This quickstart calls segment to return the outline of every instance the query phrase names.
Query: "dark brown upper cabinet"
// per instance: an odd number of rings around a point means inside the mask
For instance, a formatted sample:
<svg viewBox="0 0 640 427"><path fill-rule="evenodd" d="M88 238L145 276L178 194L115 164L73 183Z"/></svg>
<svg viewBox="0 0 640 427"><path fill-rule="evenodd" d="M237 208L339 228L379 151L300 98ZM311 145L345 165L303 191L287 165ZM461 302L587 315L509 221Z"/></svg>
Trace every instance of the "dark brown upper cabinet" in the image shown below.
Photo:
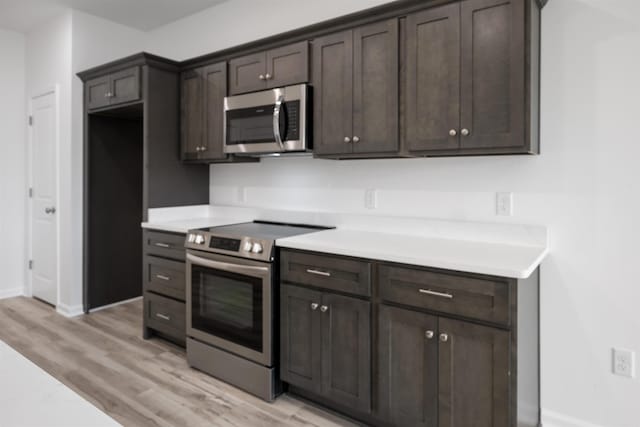
<svg viewBox="0 0 640 427"><path fill-rule="evenodd" d="M411 154L428 155L538 153L537 128L538 61L539 49L537 45L539 25L526 25L525 5L530 3L525 0L466 0L411 14L406 18L406 144ZM539 11L536 5L531 4L529 17L536 22L533 18ZM532 34L525 34L528 28Z"/></svg>
<svg viewBox="0 0 640 427"><path fill-rule="evenodd" d="M308 82L309 78L309 64L308 41L290 45L233 59L229 63L229 91L232 95Z"/></svg>
<svg viewBox="0 0 640 427"><path fill-rule="evenodd" d="M320 157L366 157L389 156L399 152L398 124L399 111L398 106L399 93L398 88L398 19L392 19L315 39L312 46L313 53L314 119L314 153Z"/></svg>
<svg viewBox="0 0 640 427"><path fill-rule="evenodd" d="M141 100L140 67L137 66L93 79L89 80L85 83L86 90L85 91L87 109L92 110L129 102Z"/></svg>
<svg viewBox="0 0 640 427"><path fill-rule="evenodd" d="M371 412L371 337L370 302L350 297L316 291L297 286L281 285L281 378L288 383L349 408L353 408L362 413Z"/></svg>
<svg viewBox="0 0 640 427"><path fill-rule="evenodd" d="M227 66L226 62L221 62L186 71L181 74L181 133L182 159L186 161L217 162L224 162L240 160L255 161L255 159L237 159L224 153L224 98L227 92Z"/></svg>

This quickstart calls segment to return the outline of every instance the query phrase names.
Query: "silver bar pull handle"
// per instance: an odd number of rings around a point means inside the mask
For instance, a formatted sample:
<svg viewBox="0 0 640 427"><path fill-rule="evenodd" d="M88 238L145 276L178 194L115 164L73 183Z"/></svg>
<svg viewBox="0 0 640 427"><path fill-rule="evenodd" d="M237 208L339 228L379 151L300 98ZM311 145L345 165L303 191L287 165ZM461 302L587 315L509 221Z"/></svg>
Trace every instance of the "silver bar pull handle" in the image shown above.
<svg viewBox="0 0 640 427"><path fill-rule="evenodd" d="M164 320L169 321L171 320L170 316L165 315L160 313L156 313L156 317L157 317Z"/></svg>
<svg viewBox="0 0 640 427"><path fill-rule="evenodd" d="M331 273L314 269L307 269L306 272L311 274L318 275L326 277L331 277Z"/></svg>
<svg viewBox="0 0 640 427"><path fill-rule="evenodd" d="M171 279L170 277L164 275L158 274L157 273L156 278L157 278L161 280L168 281L172 280Z"/></svg>
<svg viewBox="0 0 640 427"><path fill-rule="evenodd" d="M450 299L453 299L453 295L449 293L446 293L434 291L426 289L419 289L419 292L425 294L438 297Z"/></svg>
<svg viewBox="0 0 640 427"><path fill-rule="evenodd" d="M165 243L158 242L157 241L154 245L158 247L165 248L170 248L170 245Z"/></svg>
<svg viewBox="0 0 640 427"><path fill-rule="evenodd" d="M280 120L280 116L282 108L282 104L284 100L284 95L279 95L277 99L274 107L273 120L273 125L275 141L277 142L280 147L280 151L284 151L284 145L281 137Z"/></svg>

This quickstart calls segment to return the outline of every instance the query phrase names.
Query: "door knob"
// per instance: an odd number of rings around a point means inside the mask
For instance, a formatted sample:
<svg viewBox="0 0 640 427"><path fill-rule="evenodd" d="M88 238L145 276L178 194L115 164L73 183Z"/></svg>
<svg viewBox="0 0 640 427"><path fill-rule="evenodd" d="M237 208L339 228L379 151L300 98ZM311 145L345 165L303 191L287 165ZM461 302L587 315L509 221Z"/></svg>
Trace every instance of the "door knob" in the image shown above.
<svg viewBox="0 0 640 427"><path fill-rule="evenodd" d="M426 339L432 339L434 336L434 331L430 330L426 330L428 331L425 331L425 335Z"/></svg>
<svg viewBox="0 0 640 427"><path fill-rule="evenodd" d="M310 305L312 310L316 310L318 308L319 304L317 303L311 303L311 305Z"/></svg>
<svg viewBox="0 0 640 427"><path fill-rule="evenodd" d="M453 137L457 135L457 131L455 129L451 129L449 132L449 135Z"/></svg>
<svg viewBox="0 0 640 427"><path fill-rule="evenodd" d="M443 342L447 342L449 338L448 334L444 333L441 333L439 336L440 341Z"/></svg>
<svg viewBox="0 0 640 427"><path fill-rule="evenodd" d="M349 137L345 137L344 140L345 143L349 143L351 142L351 138Z"/></svg>
<svg viewBox="0 0 640 427"><path fill-rule="evenodd" d="M46 208L45 209L45 213L48 214L54 214L56 211L55 207L48 207Z"/></svg>
<svg viewBox="0 0 640 427"><path fill-rule="evenodd" d="M260 80L264 80L266 79L265 75L261 74L260 73L259 78Z"/></svg>
<svg viewBox="0 0 640 427"><path fill-rule="evenodd" d="M327 311L328 310L328 306L324 305L323 304L320 308L321 312L323 312L323 313Z"/></svg>
<svg viewBox="0 0 640 427"><path fill-rule="evenodd" d="M265 77L267 80L272 79L273 76L271 74L267 73L265 76Z"/></svg>
<svg viewBox="0 0 640 427"><path fill-rule="evenodd" d="M464 136L468 136L470 133L471 132L467 129L465 128L461 130L461 135Z"/></svg>
<svg viewBox="0 0 640 427"><path fill-rule="evenodd" d="M353 136L353 141L354 143L358 143L360 140L361 139L357 136Z"/></svg>

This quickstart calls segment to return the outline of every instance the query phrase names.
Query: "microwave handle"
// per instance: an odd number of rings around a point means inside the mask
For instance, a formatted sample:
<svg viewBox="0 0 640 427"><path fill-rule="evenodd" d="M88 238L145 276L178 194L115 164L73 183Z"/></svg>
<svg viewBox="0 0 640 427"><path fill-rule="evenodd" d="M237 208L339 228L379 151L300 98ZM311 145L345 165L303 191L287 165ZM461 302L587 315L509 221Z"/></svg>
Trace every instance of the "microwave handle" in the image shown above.
<svg viewBox="0 0 640 427"><path fill-rule="evenodd" d="M273 125L275 141L279 144L281 151L285 152L285 148L282 139L281 135L280 122L280 115L282 111L282 104L284 100L284 96L279 94L275 104L273 118Z"/></svg>
<svg viewBox="0 0 640 427"><path fill-rule="evenodd" d="M194 264L229 272L253 276L257 273L266 273L269 271L269 267L247 266L206 259L187 253L187 260Z"/></svg>

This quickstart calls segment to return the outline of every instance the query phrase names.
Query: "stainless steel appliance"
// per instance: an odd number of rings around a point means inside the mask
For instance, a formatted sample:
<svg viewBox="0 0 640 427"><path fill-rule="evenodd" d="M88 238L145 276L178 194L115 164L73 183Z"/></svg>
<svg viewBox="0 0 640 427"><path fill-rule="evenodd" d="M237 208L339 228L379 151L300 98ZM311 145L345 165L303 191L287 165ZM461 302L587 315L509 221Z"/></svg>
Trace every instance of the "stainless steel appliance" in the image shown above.
<svg viewBox="0 0 640 427"><path fill-rule="evenodd" d="M278 300L276 251L275 244L276 239L313 232L326 227L305 226L256 221L252 222L188 231L185 245L187 249L187 358L190 365L269 401L273 400L280 392L280 383L276 370L278 341L277 336L278 326L274 303Z"/></svg>
<svg viewBox="0 0 640 427"><path fill-rule="evenodd" d="M257 155L305 152L311 149L310 124L310 87L305 84L297 85L240 95L226 97L224 103L224 152L236 154Z"/></svg>

